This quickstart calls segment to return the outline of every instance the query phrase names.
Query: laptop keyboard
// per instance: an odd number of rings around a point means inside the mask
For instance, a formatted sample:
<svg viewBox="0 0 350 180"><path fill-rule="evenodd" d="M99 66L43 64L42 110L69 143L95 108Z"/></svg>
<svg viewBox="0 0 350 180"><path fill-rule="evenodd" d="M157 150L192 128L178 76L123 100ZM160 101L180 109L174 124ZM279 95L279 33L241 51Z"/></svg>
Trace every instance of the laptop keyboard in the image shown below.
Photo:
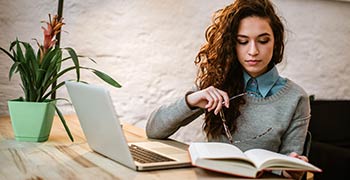
<svg viewBox="0 0 350 180"><path fill-rule="evenodd" d="M129 147L131 153L135 161L142 163L150 163L161 162L176 161L174 160L156 153L145 149L140 147L133 144L132 143Z"/></svg>

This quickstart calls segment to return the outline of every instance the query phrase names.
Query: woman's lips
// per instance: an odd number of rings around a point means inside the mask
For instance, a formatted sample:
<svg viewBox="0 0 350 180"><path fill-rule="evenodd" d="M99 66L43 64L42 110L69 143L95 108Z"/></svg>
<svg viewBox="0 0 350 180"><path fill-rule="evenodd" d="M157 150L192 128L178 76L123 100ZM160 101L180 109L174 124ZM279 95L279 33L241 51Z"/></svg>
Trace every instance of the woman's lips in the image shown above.
<svg viewBox="0 0 350 180"><path fill-rule="evenodd" d="M250 65L254 66L255 65L259 63L260 62L262 61L260 60L246 60L247 64Z"/></svg>

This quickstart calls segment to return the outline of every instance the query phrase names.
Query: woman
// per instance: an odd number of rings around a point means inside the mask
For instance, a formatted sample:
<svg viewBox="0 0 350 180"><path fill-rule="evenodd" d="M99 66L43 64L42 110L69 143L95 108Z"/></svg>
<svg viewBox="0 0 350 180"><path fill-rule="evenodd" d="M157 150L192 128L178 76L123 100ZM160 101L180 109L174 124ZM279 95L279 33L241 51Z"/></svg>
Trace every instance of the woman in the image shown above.
<svg viewBox="0 0 350 180"><path fill-rule="evenodd" d="M206 44L200 50L195 61L199 68L196 83L196 89L190 92L175 102L161 107L151 114L146 127L146 132L149 138L166 138L171 135L181 127L196 119L200 114L205 113L205 119L203 128L209 141L216 141L229 142L231 133L234 141L240 142L235 145L244 151L253 148L262 148L308 161L305 156L301 156L310 118L310 109L308 96L303 89L292 81L279 75L275 65L282 61L284 50L284 27L280 19L276 14L272 4L267 0L236 0L234 3L216 12L213 17L212 23L206 31ZM246 95L230 100L230 98L246 92L252 92ZM229 132L226 133L223 123L225 119ZM284 176L288 176L295 173L282 172Z"/></svg>

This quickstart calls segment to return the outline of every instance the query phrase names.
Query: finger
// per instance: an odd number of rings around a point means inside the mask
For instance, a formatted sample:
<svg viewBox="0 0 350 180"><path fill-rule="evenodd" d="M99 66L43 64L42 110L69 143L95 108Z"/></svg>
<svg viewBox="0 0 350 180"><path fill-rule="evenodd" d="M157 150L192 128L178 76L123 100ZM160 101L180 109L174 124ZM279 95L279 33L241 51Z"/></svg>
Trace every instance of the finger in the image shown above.
<svg viewBox="0 0 350 180"><path fill-rule="evenodd" d="M293 152L288 155L291 157L295 157L296 159L299 155L295 152Z"/></svg>
<svg viewBox="0 0 350 180"><path fill-rule="evenodd" d="M209 92L205 92L204 97L207 102L207 105L206 103L205 108L209 111L211 110L209 109L212 105L214 100L213 99L213 98Z"/></svg>
<svg viewBox="0 0 350 180"><path fill-rule="evenodd" d="M229 108L229 100L230 102L228 94L224 91L220 90L218 90L222 97L224 102L221 104L224 104L226 108Z"/></svg>
<svg viewBox="0 0 350 180"><path fill-rule="evenodd" d="M203 91L207 94L208 98L207 99L208 103L206 107L209 110L207 111L212 111L210 110L214 109L215 105L216 97L214 93L211 91L214 91L215 88L212 86L211 86L207 88Z"/></svg>
<svg viewBox="0 0 350 180"><path fill-rule="evenodd" d="M220 90L214 89L216 90L212 92L215 94L215 95L217 99L215 100L217 100L216 103L216 107L214 113L215 114L217 115L222 108L223 97L222 96L219 91Z"/></svg>
<svg viewBox="0 0 350 180"><path fill-rule="evenodd" d="M214 110L214 114L216 114L217 115L222 108L223 103L224 99L228 99L226 100L227 102L229 101L229 97L228 97L227 93L212 86L210 87L208 87L205 91L208 95L209 93L210 99L208 96L208 104L204 107L209 111L210 111Z"/></svg>
<svg viewBox="0 0 350 180"><path fill-rule="evenodd" d="M213 98L214 99L212 108L215 109L214 114L216 114L217 115L221 109L222 108L222 104L223 98L221 94L219 89L213 87L209 89L211 91L209 91L210 93Z"/></svg>
<svg viewBox="0 0 350 180"><path fill-rule="evenodd" d="M289 154L290 157L294 157L302 160L306 162L308 162L308 158L305 156L300 155L295 152L293 152Z"/></svg>
<svg viewBox="0 0 350 180"><path fill-rule="evenodd" d="M308 158L305 156L298 156L298 158L306 162L309 162Z"/></svg>
<svg viewBox="0 0 350 180"><path fill-rule="evenodd" d="M210 109L210 111L217 108L218 105L220 100L219 101L220 98L217 94L217 92L216 94L214 89L213 91L211 91L209 92L213 99L212 106L208 109ZM214 113L217 114L216 110L215 109Z"/></svg>

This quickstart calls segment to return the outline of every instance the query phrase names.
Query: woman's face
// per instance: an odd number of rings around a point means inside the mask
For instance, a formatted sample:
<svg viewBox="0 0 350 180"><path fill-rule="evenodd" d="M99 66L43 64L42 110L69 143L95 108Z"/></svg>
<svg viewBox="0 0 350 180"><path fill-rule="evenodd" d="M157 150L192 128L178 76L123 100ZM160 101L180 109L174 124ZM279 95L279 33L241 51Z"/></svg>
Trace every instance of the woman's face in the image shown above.
<svg viewBox="0 0 350 180"><path fill-rule="evenodd" d="M269 24L269 20L266 18L251 16L252 17L247 17L241 20L238 30L237 39L236 50L239 61L247 73L252 77L256 77L264 73L268 70L268 65L273 55L274 41L274 37L273 32Z"/></svg>

